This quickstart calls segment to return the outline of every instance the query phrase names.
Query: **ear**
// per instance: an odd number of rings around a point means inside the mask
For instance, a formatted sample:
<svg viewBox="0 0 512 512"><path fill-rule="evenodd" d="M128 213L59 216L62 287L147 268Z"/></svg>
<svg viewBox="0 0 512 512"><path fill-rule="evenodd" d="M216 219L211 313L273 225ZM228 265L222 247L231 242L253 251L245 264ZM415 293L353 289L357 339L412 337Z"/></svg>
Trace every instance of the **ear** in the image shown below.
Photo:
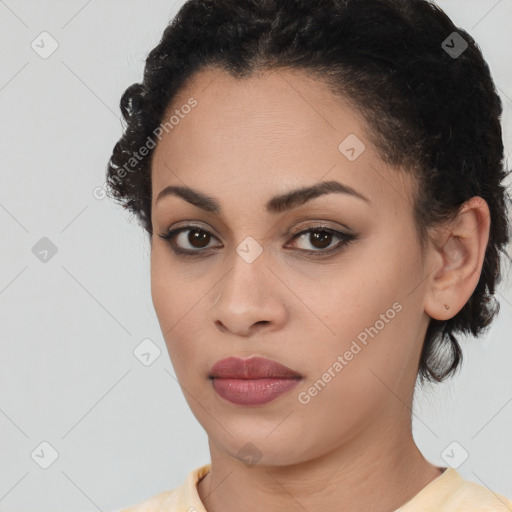
<svg viewBox="0 0 512 512"><path fill-rule="evenodd" d="M471 296L479 281L489 236L490 224L490 213L487 203L483 198L476 196L463 203L455 219L442 227L436 230L429 243L426 261L427 284L424 302L424 312L432 318L440 320L446 320L456 315L464 306Z"/></svg>

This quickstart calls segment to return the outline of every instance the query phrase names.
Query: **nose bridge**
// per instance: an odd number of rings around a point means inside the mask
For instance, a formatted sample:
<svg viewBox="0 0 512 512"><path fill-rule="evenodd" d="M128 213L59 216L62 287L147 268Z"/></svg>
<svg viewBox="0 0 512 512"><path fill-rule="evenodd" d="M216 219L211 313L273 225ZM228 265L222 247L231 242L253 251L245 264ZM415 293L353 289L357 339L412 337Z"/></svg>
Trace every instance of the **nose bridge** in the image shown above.
<svg viewBox="0 0 512 512"><path fill-rule="evenodd" d="M256 323L280 323L284 318L285 308L275 282L276 278L268 268L268 255L256 241L246 239L238 245L230 263L230 269L218 285L217 295L212 308L213 319L215 323L221 322L228 329L239 334L245 333Z"/></svg>
<svg viewBox="0 0 512 512"><path fill-rule="evenodd" d="M232 267L226 277L220 285L221 289L220 292L221 296L236 294L238 300L242 303L246 301L255 306L259 302L263 295L268 295L261 292L263 287L268 287L267 281L269 272L267 268L268 260L267 255L262 246L253 237L247 237L236 247L235 252L232 258Z"/></svg>

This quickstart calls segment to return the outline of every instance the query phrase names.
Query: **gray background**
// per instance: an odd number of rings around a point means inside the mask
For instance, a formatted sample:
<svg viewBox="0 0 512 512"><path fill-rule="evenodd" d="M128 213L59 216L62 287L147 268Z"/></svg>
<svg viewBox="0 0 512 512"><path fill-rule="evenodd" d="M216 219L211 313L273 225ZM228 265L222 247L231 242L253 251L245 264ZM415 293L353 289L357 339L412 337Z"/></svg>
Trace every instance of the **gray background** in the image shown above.
<svg viewBox="0 0 512 512"><path fill-rule="evenodd" d="M3 60L0 69L0 143L1 153L0 230L2 241L0 273L0 511L108 511L124 507L180 485L189 471L209 461L206 435L189 410L176 381L151 302L149 274L149 246L142 229L117 206L101 196L106 163L121 132L119 98L126 87L142 77L144 59L183 2L156 0L104 1L0 0L0 36ZM484 339L464 341L465 362L461 373L452 381L418 394L413 413L414 436L421 450L431 462L445 466L443 452L460 459L465 449L470 456L457 469L463 476L512 498L512 289L510 279L499 288L501 312ZM504 136L508 157L512 147L512 76L510 64L512 0L444 0L438 2L455 22L474 35L490 65L504 105ZM45 30L60 46L45 60L30 45ZM148 367L135 357L133 351L146 338L162 351ZM32 250L49 244L47 237L58 251L43 263ZM48 442L59 456L46 470L40 466L51 463L51 449L41 443ZM52 42L45 39L45 52Z"/></svg>

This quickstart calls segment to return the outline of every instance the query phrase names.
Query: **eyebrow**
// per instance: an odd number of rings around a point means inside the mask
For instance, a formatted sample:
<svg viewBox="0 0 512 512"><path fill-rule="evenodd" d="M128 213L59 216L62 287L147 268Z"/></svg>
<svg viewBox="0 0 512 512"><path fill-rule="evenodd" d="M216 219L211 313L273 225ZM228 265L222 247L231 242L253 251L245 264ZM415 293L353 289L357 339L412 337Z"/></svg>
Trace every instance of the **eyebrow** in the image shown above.
<svg viewBox="0 0 512 512"><path fill-rule="evenodd" d="M309 187L302 187L274 197L269 200L266 204L266 208L267 212L275 214L292 209L322 195L333 193L339 193L353 196L369 203L372 203L367 197L349 186L336 181L321 182ZM156 203L163 198L169 196L178 196L193 205L211 213L220 214L222 210L219 202L215 199L202 193L185 186L168 186L161 191L157 196Z"/></svg>

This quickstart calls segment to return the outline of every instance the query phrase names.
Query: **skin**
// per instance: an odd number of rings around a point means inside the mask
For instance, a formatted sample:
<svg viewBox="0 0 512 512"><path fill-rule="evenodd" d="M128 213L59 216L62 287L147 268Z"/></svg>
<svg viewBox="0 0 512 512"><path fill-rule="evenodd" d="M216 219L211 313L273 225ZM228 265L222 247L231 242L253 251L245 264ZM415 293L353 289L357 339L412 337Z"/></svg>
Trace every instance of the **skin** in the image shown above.
<svg viewBox="0 0 512 512"><path fill-rule="evenodd" d="M322 83L299 71L277 70L239 81L221 70L201 69L169 105L169 115L193 96L199 104L159 141L152 163L152 199L151 286L153 303L175 372L191 410L208 434L212 469L197 485L200 497L208 512L349 509L385 512L402 506L443 471L423 458L412 437L411 408L422 344L430 318L448 319L464 306L477 284L489 235L489 210L483 198L471 198L454 221L435 230L424 252L420 248L412 214L413 179L384 163L369 140L369 128L350 103L332 95ZM207 375L215 361L231 355L242 357L257 355L273 359L301 373L303 378L295 389L264 405L252 407L234 405L217 395ZM318 197L288 211L269 214L264 207L271 196L333 179L364 193L370 203L349 195L332 193ZM299 393L307 391L366 328L372 326L397 302L402 308L306 405L298 400ZM322 247L307 234L294 241L288 230L307 230L312 221L343 232L351 229L358 237L328 257L310 256L304 250L320 251L340 243L335 236ZM187 259L175 254L160 234L185 225L188 220L212 234L203 245L192 245L186 231L173 240L185 250L214 250L207 257ZM187 186L215 198L223 208L220 214L208 213L174 195L155 201L160 191L170 185ZM367 148L355 161L349 161L337 147L350 134L356 134ZM254 262L248 264L235 250L250 235L264 250ZM246 464L238 451L250 442L256 447L260 458L255 465Z"/></svg>

